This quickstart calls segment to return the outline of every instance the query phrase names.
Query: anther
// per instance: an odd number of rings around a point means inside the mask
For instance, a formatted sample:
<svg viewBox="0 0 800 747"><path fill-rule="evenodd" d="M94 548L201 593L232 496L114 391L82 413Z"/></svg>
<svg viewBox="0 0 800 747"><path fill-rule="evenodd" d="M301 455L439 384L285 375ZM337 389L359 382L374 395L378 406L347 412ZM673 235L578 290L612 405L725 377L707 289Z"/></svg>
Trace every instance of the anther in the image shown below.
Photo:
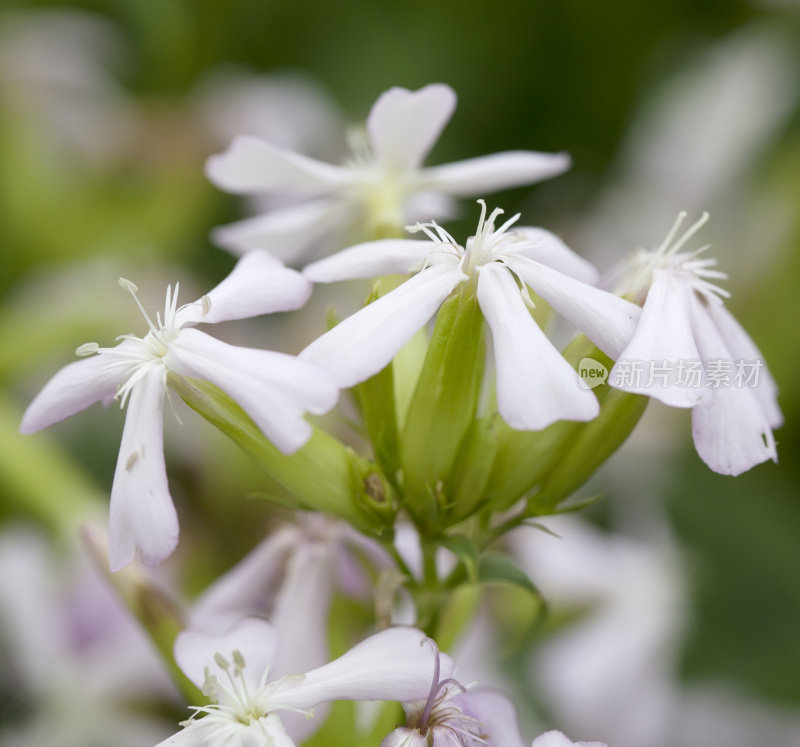
<svg viewBox="0 0 800 747"><path fill-rule="evenodd" d="M227 671L230 665L227 659L220 653L218 652L214 654L214 660L217 665L223 670Z"/></svg>
<svg viewBox="0 0 800 747"><path fill-rule="evenodd" d="M95 342L88 342L81 345L74 351L77 356L83 357L91 355L97 353L99 349L99 344Z"/></svg>

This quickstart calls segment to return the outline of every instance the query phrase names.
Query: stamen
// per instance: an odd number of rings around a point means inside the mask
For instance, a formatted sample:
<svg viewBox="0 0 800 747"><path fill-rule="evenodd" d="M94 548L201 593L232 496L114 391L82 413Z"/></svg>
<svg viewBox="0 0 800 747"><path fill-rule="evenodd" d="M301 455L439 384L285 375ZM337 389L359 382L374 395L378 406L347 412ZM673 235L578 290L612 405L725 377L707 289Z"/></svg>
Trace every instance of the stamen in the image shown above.
<svg viewBox="0 0 800 747"><path fill-rule="evenodd" d="M677 241L675 245L670 248L667 253L670 256L675 255L679 250L709 219L709 214L706 210L697 222L685 232L683 236ZM685 216L685 212L681 214Z"/></svg>
<svg viewBox="0 0 800 747"><path fill-rule="evenodd" d="M440 688L439 682L440 670L440 653L437 644L433 639L427 637L420 641L420 646L426 644L430 645L434 653L434 668L431 688L419 721L417 728L421 731L425 728L435 702L435 700Z"/></svg>
<svg viewBox="0 0 800 747"><path fill-rule="evenodd" d="M215 662L222 670L227 671L230 665L229 663L221 653L217 652L213 657Z"/></svg>
<svg viewBox="0 0 800 747"><path fill-rule="evenodd" d="M672 227L662 243L658 248L655 253L659 255L667 251L667 249L681 225L687 214L685 211L680 211Z"/></svg>
<svg viewBox="0 0 800 747"><path fill-rule="evenodd" d="M124 278L120 277L118 281L119 285L130 293L149 326L151 330L156 331L157 327L153 323L137 296L138 288L134 283Z"/></svg>
<svg viewBox="0 0 800 747"><path fill-rule="evenodd" d="M210 313L212 306L212 302L208 295L204 295L201 300L202 308L202 315L206 316Z"/></svg>
<svg viewBox="0 0 800 747"><path fill-rule="evenodd" d="M97 353L100 347L98 343L94 342L88 342L81 345L75 350L75 354L80 357L85 357Z"/></svg>

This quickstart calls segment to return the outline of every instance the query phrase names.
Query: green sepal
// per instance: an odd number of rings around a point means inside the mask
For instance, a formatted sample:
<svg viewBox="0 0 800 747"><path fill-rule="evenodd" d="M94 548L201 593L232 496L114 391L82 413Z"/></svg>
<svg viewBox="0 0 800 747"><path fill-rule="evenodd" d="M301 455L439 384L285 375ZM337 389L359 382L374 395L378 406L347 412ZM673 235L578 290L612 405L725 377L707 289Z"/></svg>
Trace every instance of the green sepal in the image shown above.
<svg viewBox="0 0 800 747"><path fill-rule="evenodd" d="M393 484L397 485L397 473L399 469L399 436L398 432L393 363L389 363L386 367L370 378L356 386L352 390L362 416L368 437L373 447L375 460ZM381 278L374 283L371 293L366 300L367 305L383 294L385 284Z"/></svg>
<svg viewBox="0 0 800 747"><path fill-rule="evenodd" d="M541 602L543 598L537 587L533 583L525 572L520 569L507 555L495 552L488 552L481 555L478 571L478 581L484 584L493 584L497 583L510 584L522 588Z"/></svg>
<svg viewBox="0 0 800 747"><path fill-rule="evenodd" d="M475 419L462 442L453 468L445 483L444 494L448 502L445 522L449 526L464 520L481 508L485 500L485 495L493 470L493 465L499 445L498 430L505 426L497 413Z"/></svg>
<svg viewBox="0 0 800 747"><path fill-rule="evenodd" d="M440 501L448 499L442 493L443 482L452 470L459 447L475 415L482 382L485 359L483 320L472 285L463 285L460 291L446 301L440 309L422 369L406 415L401 441L401 460L404 477L404 503L421 527L436 528L441 512Z"/></svg>
<svg viewBox="0 0 800 747"><path fill-rule="evenodd" d="M472 583L478 581L478 572L480 561L480 557L477 548L471 539L465 535L461 534L454 534L441 538L440 545L455 554L461 562L464 567L467 580Z"/></svg>
<svg viewBox="0 0 800 747"><path fill-rule="evenodd" d="M345 520L360 531L370 534L379 534L384 526L391 524L395 511L393 493L385 478L371 462L356 455L353 450L316 426L309 441L295 453L286 455L270 442L241 408L226 394L209 382L170 375L169 384L189 406L227 435L262 467L272 480L284 489L305 508L329 513Z"/></svg>
<svg viewBox="0 0 800 747"><path fill-rule="evenodd" d="M601 464L607 460L622 444L628 437L645 411L650 398L603 386L606 390L603 394L600 412L597 418L585 424L581 424L575 432L564 455L543 483L531 506L538 512L551 510L568 497L591 477Z"/></svg>

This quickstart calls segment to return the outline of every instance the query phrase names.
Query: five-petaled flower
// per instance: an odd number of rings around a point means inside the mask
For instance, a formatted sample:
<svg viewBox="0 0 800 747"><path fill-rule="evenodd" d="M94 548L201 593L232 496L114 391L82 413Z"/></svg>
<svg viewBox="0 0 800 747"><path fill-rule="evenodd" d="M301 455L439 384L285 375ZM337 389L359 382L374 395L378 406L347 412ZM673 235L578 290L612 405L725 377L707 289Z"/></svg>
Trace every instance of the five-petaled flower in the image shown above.
<svg viewBox="0 0 800 747"><path fill-rule="evenodd" d="M299 356L329 370L340 387L351 387L381 370L463 281L465 292L473 292L472 280L477 280L477 299L492 334L497 373L497 398L500 415L513 429L538 430L558 420L589 421L598 414L598 402L591 391L579 386L577 373L552 344L529 313L530 288L589 337L603 351L614 359L632 335L641 310L634 304L590 285L596 278L595 269L552 234L540 228L512 228L519 214L495 229L495 219L503 213L498 208L487 217L485 204L481 199L481 215L477 232L463 247L436 223L415 226L428 240L388 239L360 244L307 266L303 272L311 281L324 282L419 271L402 285L352 315L309 345Z"/></svg>
<svg viewBox="0 0 800 747"><path fill-rule="evenodd" d="M763 363L763 356L749 336L725 307L723 300L729 293L712 282L728 276L714 268L717 260L698 256L708 249L708 244L692 252L680 251L709 218L707 213L676 240L686 213L681 213L660 247L653 251L639 250L630 261L630 273L620 291L643 304L640 321L632 338L620 355L609 376L609 384L617 388L654 397L671 406L691 408L693 440L698 454L711 469L722 474L737 475L768 459L778 460L772 428L781 426L783 419L777 401L777 386ZM687 366L696 366L702 364L698 379L684 376ZM757 379L743 376L746 368L755 368L760 375ZM643 376L630 376L634 365ZM739 364L742 369L738 379L735 375Z"/></svg>
<svg viewBox="0 0 800 747"><path fill-rule="evenodd" d="M145 563L156 564L173 552L178 540L178 521L168 488L163 452L163 407L170 376L207 380L231 396L280 450L289 454L302 446L311 436L311 427L303 418L305 412L320 414L335 406L339 391L328 374L314 366L287 354L228 345L192 327L199 323L213 323L299 308L308 298L311 283L264 252L253 252L239 261L230 276L197 302L177 307L178 287L167 289L164 316L152 321L140 304L133 284L123 279L119 283L131 292L150 326L146 336L123 335L118 346L107 348L91 343L78 347L78 353L89 357L65 366L47 383L25 412L20 429L22 433L33 433L100 401L119 400L128 409L111 493L109 529L109 554L111 570L118 570L132 560L138 548Z"/></svg>
<svg viewBox="0 0 800 747"><path fill-rule="evenodd" d="M270 682L270 668L279 644L272 625L261 618L245 618L223 635L210 635L191 629L178 634L174 650L176 663L212 702L207 705L194 707L195 714L184 723L180 732L160 743L157 747L254 747L259 744L274 747L295 747L295 742L282 723L280 712L298 712L312 715L313 706L336 700L382 700L403 702L424 697L428 690L434 667L432 650L420 644L427 640L421 631L405 627L390 628L369 637L335 660L303 674L290 674ZM448 673L452 671L452 661L442 656L441 667Z"/></svg>
<svg viewBox="0 0 800 747"><path fill-rule="evenodd" d="M366 123L366 138L348 165L334 166L284 149L252 136L238 136L225 153L210 157L206 171L213 184L232 193L281 195L289 201L265 214L216 229L214 239L220 245L238 254L253 249L266 249L288 262L322 255L364 238L398 235L407 223L445 217L453 213L452 198L490 193L505 188L536 182L559 174L569 167L569 158L565 153L551 154L527 151L509 151L424 169L421 165L451 116L457 97L448 85L433 84L416 91L393 87L381 95L373 106Z"/></svg>

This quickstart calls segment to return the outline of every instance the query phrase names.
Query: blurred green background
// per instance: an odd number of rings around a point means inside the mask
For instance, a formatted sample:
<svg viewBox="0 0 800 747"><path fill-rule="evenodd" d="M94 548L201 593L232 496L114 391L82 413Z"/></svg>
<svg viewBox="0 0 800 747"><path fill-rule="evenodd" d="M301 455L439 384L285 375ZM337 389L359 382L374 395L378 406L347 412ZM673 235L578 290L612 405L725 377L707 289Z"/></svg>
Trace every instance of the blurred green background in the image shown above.
<svg viewBox="0 0 800 747"><path fill-rule="evenodd" d="M762 699L800 707L800 481L798 477L798 282L800 278L800 5L790 2L541 0L491 3L222 0L88 0L84 2L4 2L0 7L0 367L3 452L0 456L0 519L32 518L58 533L89 503L103 507L116 455L119 421L93 412L31 440L16 436L16 425L27 401L80 343L140 326L114 281L121 273L161 292L160 280L191 275L191 284L209 288L234 262L207 239L212 227L245 215L242 202L213 188L202 175L205 157L225 147L209 122L225 115L226 101L208 96L209 77L230 66L252 74L303 73L340 106L345 122L360 123L378 94L393 84L413 88L441 80L456 89L460 103L429 164L511 149L569 150L574 168L560 179L497 197L508 212L523 209L523 222L557 230L573 248L606 269L637 244L658 244L679 209L713 212L705 237L730 277L730 307L759 344L779 384L786 424L778 433L780 465L765 464L736 479L711 474L693 453L687 412L659 421L661 407L620 455L610 480L623 493L633 493L620 509L612 497L593 517L602 524L636 500L665 506L691 571L692 621L679 668L686 681L725 680ZM206 522L184 532L216 548L225 560L242 555L225 544L238 514L221 509L212 497L221 488L237 496L258 485L251 467L214 434L192 434L201 449L218 454L213 466L172 443L170 478L177 501L194 500L204 507ZM26 29L39 11L81 11L103 25L91 32L65 32L63 25L22 52ZM466 206L456 237L474 225L474 208ZM262 509L243 502L244 509L263 519Z"/></svg>

